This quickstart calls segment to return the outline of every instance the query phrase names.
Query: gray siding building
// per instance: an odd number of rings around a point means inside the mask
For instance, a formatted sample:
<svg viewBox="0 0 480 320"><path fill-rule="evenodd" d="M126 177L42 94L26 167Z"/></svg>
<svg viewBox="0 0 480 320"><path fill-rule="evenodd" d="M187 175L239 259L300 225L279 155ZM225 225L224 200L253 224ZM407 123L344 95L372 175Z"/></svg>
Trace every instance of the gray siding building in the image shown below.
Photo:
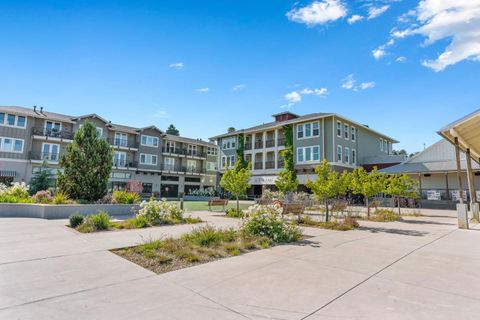
<svg viewBox="0 0 480 320"><path fill-rule="evenodd" d="M182 191L188 194L191 190L215 187L217 170L217 145L201 140L169 135L154 126L138 128L112 123L95 114L86 115L77 117L49 112L42 108L0 107L0 183L8 183L14 181L23 181L28 183L45 163L54 176L58 171L59 159L83 122L88 119L96 125L98 133L109 142L114 151L114 156L109 184L109 190L123 189L129 181L136 180L142 182L144 194L173 198L177 198Z"/></svg>

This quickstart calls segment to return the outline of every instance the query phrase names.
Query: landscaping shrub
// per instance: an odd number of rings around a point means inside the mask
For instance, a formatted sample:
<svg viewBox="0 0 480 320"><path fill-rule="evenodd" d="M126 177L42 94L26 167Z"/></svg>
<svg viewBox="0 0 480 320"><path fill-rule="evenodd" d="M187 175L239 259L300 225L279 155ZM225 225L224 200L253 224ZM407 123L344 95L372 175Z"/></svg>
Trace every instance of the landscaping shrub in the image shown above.
<svg viewBox="0 0 480 320"><path fill-rule="evenodd" d="M402 219L401 216L396 214L393 210L385 209L378 209L374 212L374 216L371 220L378 222L388 222L399 221Z"/></svg>
<svg viewBox="0 0 480 320"><path fill-rule="evenodd" d="M50 192L51 191L44 190L40 190L42 191L39 191L32 197L34 202L37 203L45 204L52 203L54 199L54 198Z"/></svg>
<svg viewBox="0 0 480 320"><path fill-rule="evenodd" d="M59 193L56 193L53 200L53 204L69 204L73 203L73 201L69 199L67 195L61 192L57 192Z"/></svg>
<svg viewBox="0 0 480 320"><path fill-rule="evenodd" d="M352 230L360 226L358 223L353 217L347 217L342 221L329 221L327 222L317 221L313 219L309 216L300 216L297 221L298 224L303 226L314 227L332 230L341 231L345 231Z"/></svg>
<svg viewBox="0 0 480 320"><path fill-rule="evenodd" d="M81 225L84 221L84 216L78 213L73 213L75 214L70 215L69 220L69 224L71 228L76 228Z"/></svg>
<svg viewBox="0 0 480 320"><path fill-rule="evenodd" d="M151 226L150 222L149 221L146 217L140 216L133 218L126 221L125 224L125 228L130 229L146 228Z"/></svg>
<svg viewBox="0 0 480 320"><path fill-rule="evenodd" d="M112 195L112 198L115 203L122 204L135 204L140 203L141 199L140 195L138 193L127 191L114 191Z"/></svg>
<svg viewBox="0 0 480 320"><path fill-rule="evenodd" d="M21 183L15 182L9 187L3 184L0 184L0 202L9 203L31 203L32 201L29 195L29 186L22 182Z"/></svg>
<svg viewBox="0 0 480 320"><path fill-rule="evenodd" d="M158 224L171 223L178 223L183 221L183 210L180 209L177 204L168 202L164 199L158 201L151 198L149 202L143 201L140 205L141 208L136 216L142 216L146 218L152 225Z"/></svg>
<svg viewBox="0 0 480 320"><path fill-rule="evenodd" d="M302 234L300 229L281 218L281 209L271 205L264 206L260 205L256 205L250 207L246 212L246 218L243 222L241 229L245 234L257 236L265 236L278 243L282 243L296 241L300 239Z"/></svg>
<svg viewBox="0 0 480 320"><path fill-rule="evenodd" d="M238 211L234 208L230 208L226 210L226 216L233 218L243 218L244 216L244 214L242 210L239 211L241 212L236 212Z"/></svg>
<svg viewBox="0 0 480 320"><path fill-rule="evenodd" d="M92 215L87 218L87 223L90 223L96 232L97 231L104 230L108 230L110 222L110 216L104 211L100 211L97 213Z"/></svg>

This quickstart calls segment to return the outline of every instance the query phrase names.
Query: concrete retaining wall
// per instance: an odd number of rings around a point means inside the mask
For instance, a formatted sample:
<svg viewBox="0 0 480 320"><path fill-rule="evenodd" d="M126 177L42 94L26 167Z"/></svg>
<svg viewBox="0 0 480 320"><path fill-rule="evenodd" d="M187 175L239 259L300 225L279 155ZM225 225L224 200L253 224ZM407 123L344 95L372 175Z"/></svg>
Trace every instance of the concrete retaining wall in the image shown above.
<svg viewBox="0 0 480 320"><path fill-rule="evenodd" d="M65 205L30 204L20 204L0 203L0 217L25 217L32 218L55 219L63 219L67 218L74 213L78 213L88 215L96 213L100 210L107 212L111 216L119 216L133 214L139 210L139 205L113 204L91 204L81 205L77 204Z"/></svg>

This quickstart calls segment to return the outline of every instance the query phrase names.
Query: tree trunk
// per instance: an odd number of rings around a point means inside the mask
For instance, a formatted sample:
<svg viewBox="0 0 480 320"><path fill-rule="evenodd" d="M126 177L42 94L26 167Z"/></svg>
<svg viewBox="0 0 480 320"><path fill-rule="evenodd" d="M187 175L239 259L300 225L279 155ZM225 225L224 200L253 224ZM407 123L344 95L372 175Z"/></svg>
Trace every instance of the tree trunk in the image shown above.
<svg viewBox="0 0 480 320"><path fill-rule="evenodd" d="M329 207L328 200L325 200L325 221L328 222L329 220Z"/></svg>
<svg viewBox="0 0 480 320"><path fill-rule="evenodd" d="M369 201L369 197L367 196L366 195L365 200L367 208L367 220L370 220L370 210Z"/></svg>
<svg viewBox="0 0 480 320"><path fill-rule="evenodd" d="M236 199L237 215L240 215L239 206L239 197L237 194Z"/></svg>
<svg viewBox="0 0 480 320"><path fill-rule="evenodd" d="M401 210L400 197L397 198L398 206L398 215L401 215Z"/></svg>

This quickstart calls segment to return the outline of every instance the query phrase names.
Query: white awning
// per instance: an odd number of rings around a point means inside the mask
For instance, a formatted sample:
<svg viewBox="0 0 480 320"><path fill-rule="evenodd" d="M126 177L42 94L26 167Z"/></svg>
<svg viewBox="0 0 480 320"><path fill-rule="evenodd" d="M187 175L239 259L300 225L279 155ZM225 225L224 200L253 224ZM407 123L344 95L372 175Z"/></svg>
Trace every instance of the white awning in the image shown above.
<svg viewBox="0 0 480 320"><path fill-rule="evenodd" d="M0 170L0 177L16 177L16 171L10 170Z"/></svg>

